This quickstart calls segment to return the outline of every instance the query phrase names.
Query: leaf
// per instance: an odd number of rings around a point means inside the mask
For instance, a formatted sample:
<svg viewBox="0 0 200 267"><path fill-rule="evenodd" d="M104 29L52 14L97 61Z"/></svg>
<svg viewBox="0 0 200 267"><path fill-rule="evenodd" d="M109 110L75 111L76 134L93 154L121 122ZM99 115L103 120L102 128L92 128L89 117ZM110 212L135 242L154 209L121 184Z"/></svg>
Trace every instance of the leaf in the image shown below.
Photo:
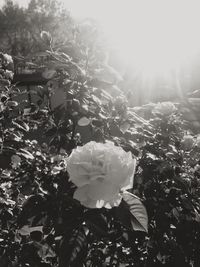
<svg viewBox="0 0 200 267"><path fill-rule="evenodd" d="M120 221L123 225L124 226L129 229L132 229L131 218L131 216L128 205L127 204L125 201L121 201L120 205L117 207L113 209L115 213L116 219Z"/></svg>
<svg viewBox="0 0 200 267"><path fill-rule="evenodd" d="M23 115L29 115L31 112L31 108L25 108L24 111Z"/></svg>
<svg viewBox="0 0 200 267"><path fill-rule="evenodd" d="M0 204L10 205L14 205L15 203L16 202L9 199L5 199L1 197L0 198Z"/></svg>
<svg viewBox="0 0 200 267"><path fill-rule="evenodd" d="M17 231L17 233L22 235L25 236L30 234L29 226L27 225L24 226L20 229Z"/></svg>
<svg viewBox="0 0 200 267"><path fill-rule="evenodd" d="M85 259L87 252L87 239L88 229L84 226L82 224L82 226L74 230L71 236L72 237L66 236L65 237L61 245L60 251L59 262L59 267L67 267L65 266L76 267L83 266L83 263Z"/></svg>
<svg viewBox="0 0 200 267"><path fill-rule="evenodd" d="M200 216L199 212L195 209L194 208L195 214L195 222L196 220L199 224L200 220Z"/></svg>
<svg viewBox="0 0 200 267"><path fill-rule="evenodd" d="M93 119L92 121L92 125L94 125L96 127L102 127L103 126L103 122L101 120Z"/></svg>
<svg viewBox="0 0 200 267"><path fill-rule="evenodd" d="M91 121L86 117L81 117L83 118L79 119L78 124L80 126L85 126L89 125Z"/></svg>
<svg viewBox="0 0 200 267"><path fill-rule="evenodd" d="M20 226L24 226L27 222L28 219L30 221L31 218L31 223L33 226L33 220L35 221L35 225L39 223L39 220L41 220L41 218L45 216L44 213L47 209L47 205L46 198L42 196L44 195L39 194L35 194L30 196L26 199L23 204L22 209L18 217L18 225ZM38 217L39 215L39 219L38 221ZM42 226L42 223L41 224Z"/></svg>
<svg viewBox="0 0 200 267"><path fill-rule="evenodd" d="M31 227L29 228L30 232L30 233L36 231L44 232L43 231L43 226L34 226L36 227Z"/></svg>
<svg viewBox="0 0 200 267"><path fill-rule="evenodd" d="M52 79L56 74L56 70L52 69L45 69L45 70L42 74L42 76L46 79Z"/></svg>
<svg viewBox="0 0 200 267"><path fill-rule="evenodd" d="M29 131L29 127L26 123L22 121L19 121L15 122L17 121L12 121L12 124L16 126L19 130L24 130L22 131L28 132Z"/></svg>
<svg viewBox="0 0 200 267"><path fill-rule="evenodd" d="M84 215L86 223L90 230L98 236L102 237L104 236L108 236L108 223L105 215L103 214L102 214L101 210L97 209L89 209L86 213L85 211L85 215Z"/></svg>
<svg viewBox="0 0 200 267"><path fill-rule="evenodd" d="M18 131L18 133L10 132L9 133L9 139L17 142L20 142L22 139L19 133Z"/></svg>
<svg viewBox="0 0 200 267"><path fill-rule="evenodd" d="M12 166L13 168L17 168L19 165L20 167L21 159L18 155L12 155L11 158Z"/></svg>
<svg viewBox="0 0 200 267"><path fill-rule="evenodd" d="M46 260L44 259L52 258L56 257L56 255L52 248L46 243L47 244L42 244L39 251L38 252L38 253L44 262Z"/></svg>
<svg viewBox="0 0 200 267"><path fill-rule="evenodd" d="M46 136L51 136L55 135L57 131L57 127L54 127L47 129L45 133Z"/></svg>
<svg viewBox="0 0 200 267"><path fill-rule="evenodd" d="M112 136L121 137L123 134L120 129L117 123L116 122L112 122L110 125L110 133Z"/></svg>
<svg viewBox="0 0 200 267"><path fill-rule="evenodd" d="M130 152L137 157L139 156L140 151L136 144L136 143L130 141L130 145L129 143L121 144L121 147L127 152L131 151Z"/></svg>
<svg viewBox="0 0 200 267"><path fill-rule="evenodd" d="M24 236L30 235L31 232L38 231L43 232L43 226L29 227L29 225L25 225L16 232Z"/></svg>
<svg viewBox="0 0 200 267"><path fill-rule="evenodd" d="M120 130L124 133L130 128L130 124L126 121L120 126Z"/></svg>
<svg viewBox="0 0 200 267"><path fill-rule="evenodd" d="M25 149L20 149L17 153L17 154L22 156L26 158L27 159L32 159L33 161L34 157L30 152Z"/></svg>
<svg viewBox="0 0 200 267"><path fill-rule="evenodd" d="M18 104L16 101L8 101L7 104L7 106L11 107L15 107L19 105Z"/></svg>
<svg viewBox="0 0 200 267"><path fill-rule="evenodd" d="M129 210L132 216L131 217L131 222L133 229L133 230L138 231L148 232L148 217L147 212L145 207L142 203L140 199L136 196L126 191L122 193L123 200L125 201L129 208Z"/></svg>

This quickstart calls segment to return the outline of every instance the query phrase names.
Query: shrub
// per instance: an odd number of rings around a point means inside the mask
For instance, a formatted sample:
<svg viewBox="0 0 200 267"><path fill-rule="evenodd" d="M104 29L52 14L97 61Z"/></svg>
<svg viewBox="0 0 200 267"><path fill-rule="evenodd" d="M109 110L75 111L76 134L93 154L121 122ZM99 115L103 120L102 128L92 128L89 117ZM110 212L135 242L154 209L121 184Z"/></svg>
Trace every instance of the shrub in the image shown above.
<svg viewBox="0 0 200 267"><path fill-rule="evenodd" d="M80 65L62 52L46 51L51 60L47 65L51 78L47 85L36 90L40 101L36 103L14 101L21 93L16 84L11 86L11 76L7 74L10 69L8 62L10 58L2 54L0 83L1 89L0 116L1 123L0 184L1 196L0 200L1 208L0 255L1 266L60 266L149 266L199 266L200 209L199 200L199 149L198 138L191 130L181 111L180 105L165 103L149 106L148 119L138 114L144 114L147 107L129 108L122 91L118 97L114 97L101 87L104 81L94 78L90 72L83 71ZM90 141L102 143L110 141L132 155L137 161L134 183L130 190L121 192L122 201L111 209L103 208L89 209L73 198L76 187L69 178L67 158L77 146L83 146ZM33 138L38 131L37 140ZM112 84L108 84L114 90Z"/></svg>

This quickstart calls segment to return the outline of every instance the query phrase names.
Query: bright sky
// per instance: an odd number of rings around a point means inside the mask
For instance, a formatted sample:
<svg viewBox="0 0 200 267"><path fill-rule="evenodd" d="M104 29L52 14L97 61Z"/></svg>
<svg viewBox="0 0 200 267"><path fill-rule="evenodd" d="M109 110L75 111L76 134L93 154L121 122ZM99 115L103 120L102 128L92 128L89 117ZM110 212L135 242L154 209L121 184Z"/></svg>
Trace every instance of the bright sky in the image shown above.
<svg viewBox="0 0 200 267"><path fill-rule="evenodd" d="M113 3L119 1L117 0L114 1L112 0L71 0L61 0L69 10L71 10L75 15L80 17L80 16L84 17L85 16L98 16L100 13L101 15L106 4L106 2L111 2ZM21 6L27 6L29 2L29 0L13 0L13 2L15 2L19 4ZM4 2L4 0L0 0L0 6L2 6ZM121 0L118 2L122 2ZM100 11L99 13L99 9L100 7Z"/></svg>
<svg viewBox="0 0 200 267"><path fill-rule="evenodd" d="M200 51L200 17L199 13L200 7L200 0L62 0L65 6L74 16L83 18L86 17L92 17L97 19L103 27L113 44L118 48L120 53L124 59L135 63L142 71L151 76L158 72L169 71L186 62L193 56ZM29 0L16 0L20 5L25 6L28 4ZM1 5L4 0L0 0Z"/></svg>
<svg viewBox="0 0 200 267"><path fill-rule="evenodd" d="M103 14L107 13L107 16L111 12L110 8L113 6L114 10L115 8L116 3L120 3L121 4L127 1L129 2L129 0L123 0L125 1L119 0L62 0L60 1L64 3L65 7L71 11L73 15L80 17L91 17L102 18ZM13 2L17 3L21 6L22 6L26 7L30 1L28 0L13 0ZM2 6L4 2L4 0L0 0L0 6Z"/></svg>

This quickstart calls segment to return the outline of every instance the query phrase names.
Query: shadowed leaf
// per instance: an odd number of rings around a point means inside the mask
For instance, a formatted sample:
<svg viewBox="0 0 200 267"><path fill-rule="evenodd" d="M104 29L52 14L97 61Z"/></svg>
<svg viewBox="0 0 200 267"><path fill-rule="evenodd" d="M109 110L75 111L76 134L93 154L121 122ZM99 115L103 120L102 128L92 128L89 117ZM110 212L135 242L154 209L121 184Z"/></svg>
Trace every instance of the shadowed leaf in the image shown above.
<svg viewBox="0 0 200 267"><path fill-rule="evenodd" d="M71 236L67 235L64 238L60 248L59 265L59 267L65 267L67 266L72 267L79 267L83 266L83 262L85 258L87 251L87 235L88 231L89 230L84 227L78 227L80 228L74 230Z"/></svg>

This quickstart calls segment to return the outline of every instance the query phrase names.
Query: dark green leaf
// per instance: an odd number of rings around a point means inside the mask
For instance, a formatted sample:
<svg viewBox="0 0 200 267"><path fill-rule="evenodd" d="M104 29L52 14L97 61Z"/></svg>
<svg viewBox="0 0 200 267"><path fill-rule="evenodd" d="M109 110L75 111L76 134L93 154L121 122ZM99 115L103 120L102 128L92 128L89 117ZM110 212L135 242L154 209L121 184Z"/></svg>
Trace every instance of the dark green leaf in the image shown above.
<svg viewBox="0 0 200 267"><path fill-rule="evenodd" d="M66 235L62 243L60 248L59 263L59 267L67 267L65 266L72 267L82 267L87 253L87 238L88 230L84 225L73 231L71 236Z"/></svg>
<svg viewBox="0 0 200 267"><path fill-rule="evenodd" d="M89 228L92 232L98 236L98 235L102 237L103 236L107 236L108 234L108 224L106 218L102 213L101 210L97 209L91 209L86 212L84 217Z"/></svg>

